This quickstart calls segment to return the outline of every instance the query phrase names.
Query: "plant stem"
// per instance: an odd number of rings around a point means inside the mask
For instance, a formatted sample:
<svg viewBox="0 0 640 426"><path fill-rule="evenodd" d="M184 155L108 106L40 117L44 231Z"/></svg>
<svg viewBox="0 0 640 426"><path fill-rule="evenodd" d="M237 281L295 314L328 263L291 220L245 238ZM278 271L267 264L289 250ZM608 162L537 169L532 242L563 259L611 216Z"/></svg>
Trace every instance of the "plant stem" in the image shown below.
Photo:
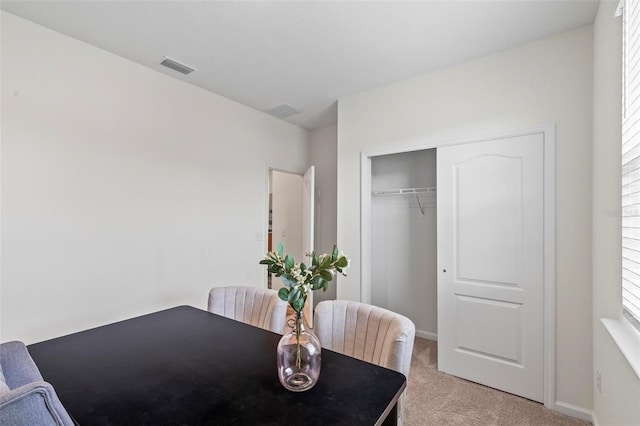
<svg viewBox="0 0 640 426"><path fill-rule="evenodd" d="M300 342L301 320L301 316L299 312L296 312L296 318L295 325L297 350L296 357L296 367L299 368L301 367L301 359Z"/></svg>

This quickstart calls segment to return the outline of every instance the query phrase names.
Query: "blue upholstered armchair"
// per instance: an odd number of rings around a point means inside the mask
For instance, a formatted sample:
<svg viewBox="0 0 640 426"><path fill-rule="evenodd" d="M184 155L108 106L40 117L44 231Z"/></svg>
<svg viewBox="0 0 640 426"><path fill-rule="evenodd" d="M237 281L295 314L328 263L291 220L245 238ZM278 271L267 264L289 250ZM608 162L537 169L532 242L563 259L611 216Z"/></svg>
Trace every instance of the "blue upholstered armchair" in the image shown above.
<svg viewBox="0 0 640 426"><path fill-rule="evenodd" d="M22 342L14 341L0 344L0 426L73 426L74 423L62 405L51 385L44 381L37 367Z"/></svg>

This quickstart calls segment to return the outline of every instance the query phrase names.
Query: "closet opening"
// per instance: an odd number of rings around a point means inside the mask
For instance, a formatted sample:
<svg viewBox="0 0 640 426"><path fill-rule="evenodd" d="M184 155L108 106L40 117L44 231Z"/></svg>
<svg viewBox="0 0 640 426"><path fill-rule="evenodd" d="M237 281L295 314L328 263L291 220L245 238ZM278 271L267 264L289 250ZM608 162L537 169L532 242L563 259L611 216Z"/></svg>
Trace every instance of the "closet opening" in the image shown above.
<svg viewBox="0 0 640 426"><path fill-rule="evenodd" d="M371 157L371 179L370 202L371 219L370 270L370 303L405 315L416 324L416 336L437 340L437 252L436 193L437 189L436 148Z"/></svg>

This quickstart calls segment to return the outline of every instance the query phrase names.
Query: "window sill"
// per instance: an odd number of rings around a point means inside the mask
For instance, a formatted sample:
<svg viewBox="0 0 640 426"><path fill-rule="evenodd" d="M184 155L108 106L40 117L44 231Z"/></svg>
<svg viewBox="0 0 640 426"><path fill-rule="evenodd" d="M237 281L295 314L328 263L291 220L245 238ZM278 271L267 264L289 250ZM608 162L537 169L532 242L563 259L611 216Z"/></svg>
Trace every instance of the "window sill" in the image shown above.
<svg viewBox="0 0 640 426"><path fill-rule="evenodd" d="M605 319L600 319L609 333L627 360L638 377L640 379L640 333L630 324L626 318L621 319L623 320Z"/></svg>

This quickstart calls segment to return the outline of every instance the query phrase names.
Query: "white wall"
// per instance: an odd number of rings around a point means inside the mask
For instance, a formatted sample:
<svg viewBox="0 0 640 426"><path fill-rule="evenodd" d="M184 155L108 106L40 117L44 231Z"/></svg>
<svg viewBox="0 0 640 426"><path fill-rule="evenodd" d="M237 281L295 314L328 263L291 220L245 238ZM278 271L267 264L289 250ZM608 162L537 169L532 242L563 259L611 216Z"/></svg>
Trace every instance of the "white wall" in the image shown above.
<svg viewBox="0 0 640 426"><path fill-rule="evenodd" d="M303 190L304 180L302 175L276 171L272 171L272 249L276 251L281 241L284 245L285 253L293 256L296 262L307 262L304 256L303 243ZM274 276L272 282L272 289L278 289L284 286L281 279Z"/></svg>
<svg viewBox="0 0 640 426"><path fill-rule="evenodd" d="M331 253L332 248L337 242L336 222L337 218L336 209L337 175L337 125L316 129L309 132L309 164L315 166L315 231L314 250L320 253ZM336 300L336 280L330 283L326 292L319 290L314 292L314 305L323 300Z"/></svg>
<svg viewBox="0 0 640 426"><path fill-rule="evenodd" d="M601 373L601 393L594 387L594 412L599 425L640 425L640 381L600 321L601 318L620 318L622 309L621 300L621 223L619 214L621 203L620 183L621 171L621 79L622 19L613 17L618 1L602 1L594 25L593 165L593 370Z"/></svg>
<svg viewBox="0 0 640 426"><path fill-rule="evenodd" d="M388 196L373 196L371 202L371 303L404 315L411 319L416 325L416 334L420 337L435 338L437 334L437 253L435 193L419 196L424 215L421 211L415 196L400 195ZM371 190L376 191L404 188L427 187L436 187L436 150L419 151L372 157L371 163Z"/></svg>
<svg viewBox="0 0 640 426"><path fill-rule="evenodd" d="M438 71L357 94L339 100L338 145L338 243L352 258L354 266L349 277L339 280L338 299L360 300L360 153L432 145L446 141L493 136L543 123L557 123L556 276L556 397L559 403L589 410L592 406L591 306L591 235L592 81L592 28L585 27Z"/></svg>
<svg viewBox="0 0 640 426"><path fill-rule="evenodd" d="M1 340L19 339L33 342L183 303L205 308L209 288L231 284L264 286L264 266L258 265L266 249L266 166L300 172L307 168L307 136L305 130L6 13L2 11L2 130L1 165L2 169Z"/></svg>

